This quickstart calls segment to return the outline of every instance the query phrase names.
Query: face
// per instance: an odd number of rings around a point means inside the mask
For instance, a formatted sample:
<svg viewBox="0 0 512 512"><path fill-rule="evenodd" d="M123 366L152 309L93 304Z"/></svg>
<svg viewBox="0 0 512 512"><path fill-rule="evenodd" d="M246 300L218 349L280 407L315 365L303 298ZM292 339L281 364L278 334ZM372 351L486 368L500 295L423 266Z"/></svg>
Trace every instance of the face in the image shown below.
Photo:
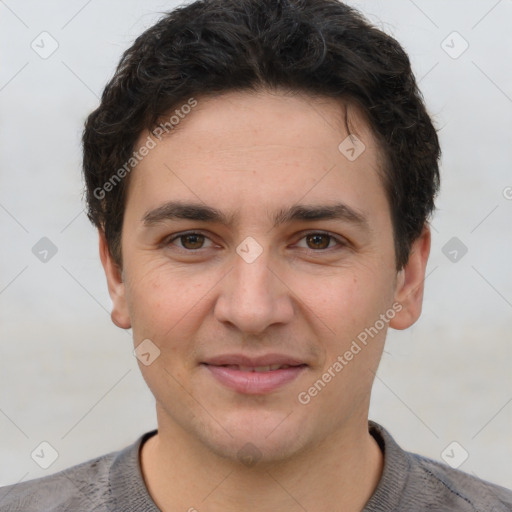
<svg viewBox="0 0 512 512"><path fill-rule="evenodd" d="M235 459L248 442L263 460L285 460L329 440L352 437L367 421L370 392L388 326L402 329L412 324L420 314L424 274L430 243L428 228L414 244L408 266L397 274L389 205L379 176L380 156L370 130L356 109L330 99L270 92L249 93L235 92L208 99L197 98L197 104L175 131L159 140L131 173L122 234L123 270L118 272L100 235L101 253L114 306L112 318L122 328L132 327L136 347L145 339L148 365L138 362L144 377L156 399L160 434ZM344 126L345 107L354 133L366 148L357 158L339 146L348 135ZM149 133L142 133L138 145L145 143Z"/></svg>

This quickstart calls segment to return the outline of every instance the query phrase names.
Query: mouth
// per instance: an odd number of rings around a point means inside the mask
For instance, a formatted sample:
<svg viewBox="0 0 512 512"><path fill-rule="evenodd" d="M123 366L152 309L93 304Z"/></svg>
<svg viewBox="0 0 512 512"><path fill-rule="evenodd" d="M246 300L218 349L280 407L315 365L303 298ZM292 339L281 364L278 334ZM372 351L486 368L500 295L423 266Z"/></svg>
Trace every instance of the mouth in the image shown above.
<svg viewBox="0 0 512 512"><path fill-rule="evenodd" d="M228 365L213 365L221 367L244 372L263 372L276 371L276 370L292 368L299 366L306 366L305 364L299 365L291 365L283 364L285 365L278 364L262 366L247 366L230 364Z"/></svg>
<svg viewBox="0 0 512 512"><path fill-rule="evenodd" d="M254 395L271 393L279 390L297 378L308 366L307 364L284 356L271 356L251 360L243 356L226 356L210 360L201 364L209 373L212 378L223 386L242 394Z"/></svg>

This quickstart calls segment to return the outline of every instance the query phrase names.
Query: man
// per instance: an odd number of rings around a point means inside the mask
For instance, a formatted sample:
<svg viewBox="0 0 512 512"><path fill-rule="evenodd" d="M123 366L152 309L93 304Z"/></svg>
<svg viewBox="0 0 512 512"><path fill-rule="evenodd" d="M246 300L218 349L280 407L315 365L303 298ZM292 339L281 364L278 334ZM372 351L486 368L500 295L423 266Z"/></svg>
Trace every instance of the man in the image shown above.
<svg viewBox="0 0 512 512"><path fill-rule="evenodd" d="M512 492L420 456L403 451L384 428L368 420L370 394L388 328L405 329L419 319L430 243L429 219L439 184L437 135L419 93L406 54L395 40L369 25L357 12L334 0L201 0L173 11L139 37L124 55L97 108L87 119L83 140L89 218L99 230L100 254L113 304L112 321L122 329L132 328L140 369L156 400L158 429L143 435L133 445L50 476L1 489L1 511L71 510L118 511L311 511L512 510Z"/></svg>

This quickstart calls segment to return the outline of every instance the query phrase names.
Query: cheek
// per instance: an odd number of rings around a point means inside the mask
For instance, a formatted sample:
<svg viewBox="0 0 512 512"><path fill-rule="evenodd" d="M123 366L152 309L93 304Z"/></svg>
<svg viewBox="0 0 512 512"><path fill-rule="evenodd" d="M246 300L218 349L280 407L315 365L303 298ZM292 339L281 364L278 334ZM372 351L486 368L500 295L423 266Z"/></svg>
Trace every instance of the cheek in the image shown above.
<svg viewBox="0 0 512 512"><path fill-rule="evenodd" d="M310 282L309 296L312 297L311 290L315 288L318 292L314 295L317 299L315 308L342 324L345 323L349 324L361 317L366 310L370 309L380 294L379 284L376 280L376 272L370 272L366 269L352 268L340 270L338 274L324 280L320 283L314 276L307 280Z"/></svg>
<svg viewBox="0 0 512 512"><path fill-rule="evenodd" d="M378 319L391 307L392 297L392 289L391 282L376 269L370 271L367 267L364 271L354 269L341 276L324 282L319 292L310 304L311 308L329 329L330 335L329 352L338 352L351 344L352 340L356 339L359 334L375 324Z"/></svg>
<svg viewBox="0 0 512 512"><path fill-rule="evenodd" d="M186 274L178 269L170 269L168 264L160 264L151 262L146 265L140 264L138 268L145 271L131 273L132 277L127 285L127 298L134 334L147 337L153 337L163 343L167 337L171 337L179 329L180 336L186 336L187 332L193 325L205 304L209 291L217 280L211 276L203 275L191 276L190 271Z"/></svg>

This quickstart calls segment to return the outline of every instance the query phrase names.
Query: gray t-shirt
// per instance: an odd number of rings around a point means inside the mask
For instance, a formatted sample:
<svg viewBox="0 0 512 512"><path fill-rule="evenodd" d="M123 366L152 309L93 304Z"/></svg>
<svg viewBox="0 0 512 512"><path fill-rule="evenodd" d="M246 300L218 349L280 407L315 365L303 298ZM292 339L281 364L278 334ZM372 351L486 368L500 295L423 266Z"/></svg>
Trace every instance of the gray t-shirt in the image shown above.
<svg viewBox="0 0 512 512"><path fill-rule="evenodd" d="M45 477L0 488L0 512L67 512L71 511L104 512L159 512L146 487L141 472L139 454L142 444L158 431L154 430L143 435L133 444L122 450L110 453ZM446 511L512 512L512 491L489 483L433 460L402 450L387 431L379 425L370 420L369 429L384 453L384 467L382 476L377 488L362 512L404 512L419 511L442 512Z"/></svg>

